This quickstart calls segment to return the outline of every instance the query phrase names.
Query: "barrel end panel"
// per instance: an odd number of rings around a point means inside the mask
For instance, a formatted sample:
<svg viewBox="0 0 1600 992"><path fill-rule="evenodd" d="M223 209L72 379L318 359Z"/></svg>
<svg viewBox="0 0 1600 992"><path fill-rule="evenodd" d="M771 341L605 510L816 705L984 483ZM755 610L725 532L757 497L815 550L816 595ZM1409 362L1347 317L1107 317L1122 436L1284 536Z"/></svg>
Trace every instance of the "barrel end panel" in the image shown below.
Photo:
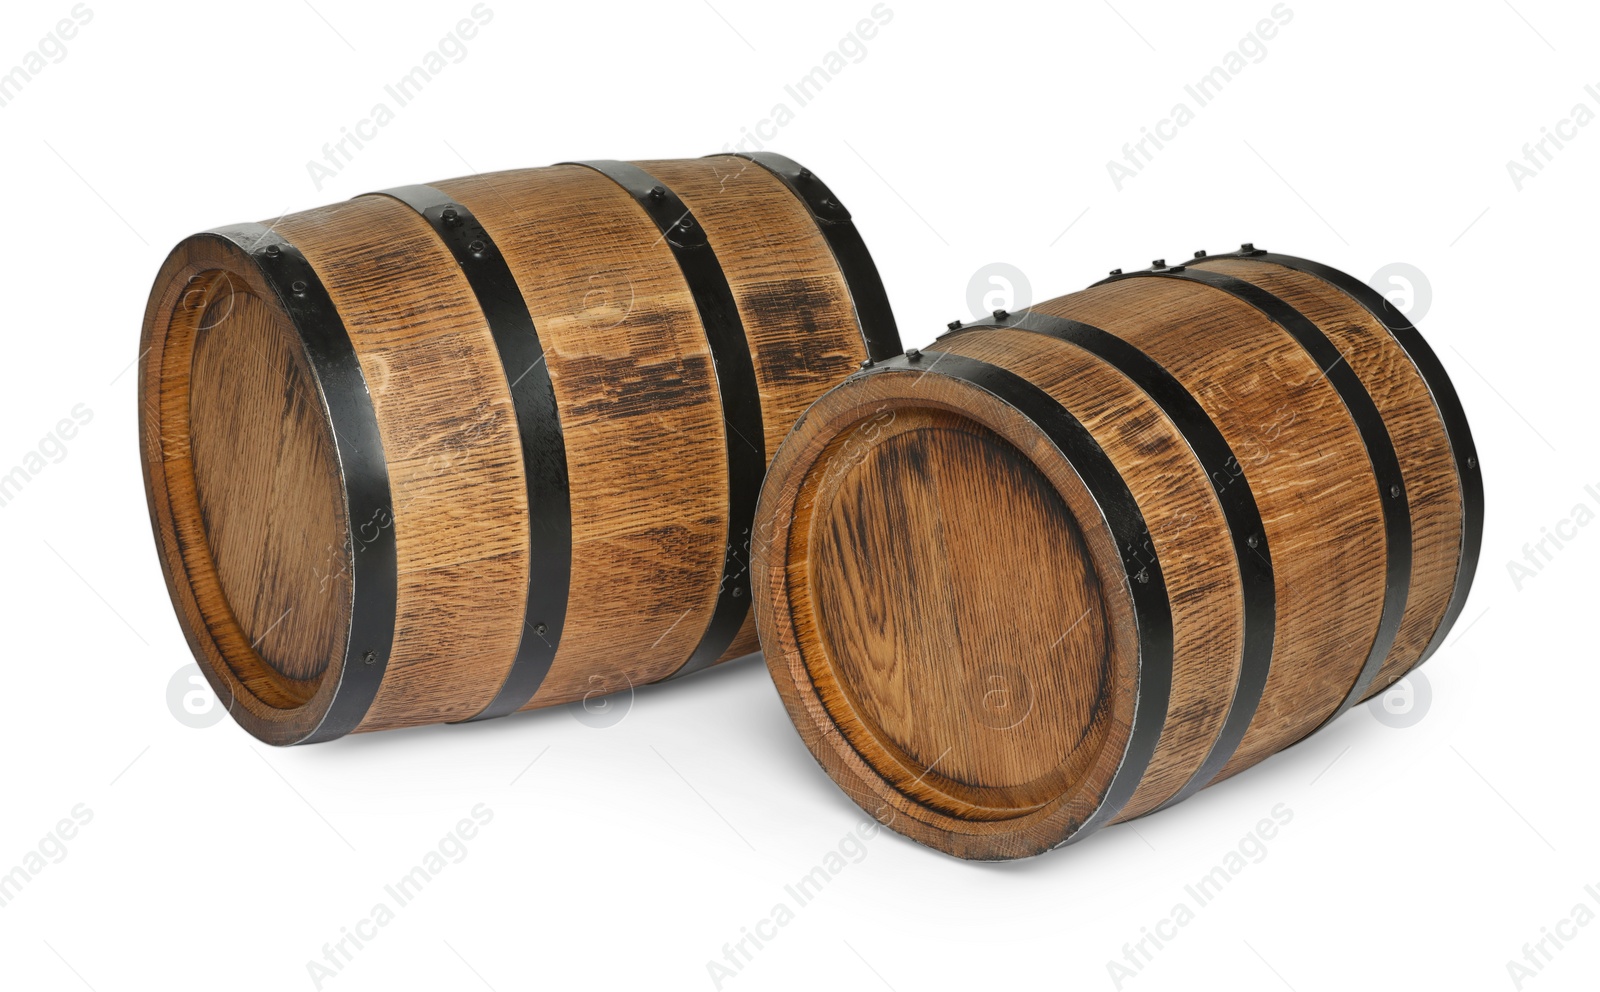
<svg viewBox="0 0 1600 992"><path fill-rule="evenodd" d="M307 740L325 720L341 677L352 609L352 570L342 472L318 382L292 317L247 251L225 237L198 235L178 245L156 279L147 307L139 372L141 461L155 540L174 609L192 652L224 706L247 731L273 745Z"/></svg>

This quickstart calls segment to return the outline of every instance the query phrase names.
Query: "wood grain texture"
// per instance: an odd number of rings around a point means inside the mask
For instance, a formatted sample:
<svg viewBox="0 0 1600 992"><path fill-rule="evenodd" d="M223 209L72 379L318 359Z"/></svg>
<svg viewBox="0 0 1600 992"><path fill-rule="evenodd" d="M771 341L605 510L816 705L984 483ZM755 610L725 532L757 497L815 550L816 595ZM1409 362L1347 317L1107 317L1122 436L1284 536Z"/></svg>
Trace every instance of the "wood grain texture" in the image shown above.
<svg viewBox="0 0 1600 992"><path fill-rule="evenodd" d="M305 679L293 677L263 659L254 648L262 634L245 630L237 618L211 550L196 477L191 416L191 379L198 336L238 315L265 310L265 320L287 327L291 322L247 255L234 244L219 237L200 234L174 248L158 274L146 309L139 369L140 452L150 516L164 578L186 640L222 704L241 725L261 739L278 744L299 739L313 731L332 702L343 666L342 652L335 655L324 670ZM349 549L341 545L328 559L336 574L350 574ZM315 672L315 659L293 664L278 661L289 672ZM315 491L319 484L307 479L306 491ZM201 429L202 444L211 444Z"/></svg>
<svg viewBox="0 0 1600 992"><path fill-rule="evenodd" d="M854 371L866 354L849 287L833 258L832 251L802 201L767 170L741 157L719 156L690 160L650 160L635 163L668 185L685 202L705 232L729 282L747 335L760 392L765 431L764 448L769 460L800 415L826 388ZM760 650L752 613L721 661Z"/></svg>
<svg viewBox="0 0 1600 992"><path fill-rule="evenodd" d="M455 258L422 215L392 198L374 195L281 218L273 227L311 264L350 336L382 437L393 506L379 521L343 520L328 501L342 492L323 408L293 399L317 395L312 379L295 380L298 332L249 254L219 236L197 235L176 248L151 292L141 369L141 435L152 520L175 607L196 656L252 734L289 744L316 727L338 683L351 625L349 567L371 530L392 531L399 559L396 634L381 686L359 730L463 719L477 714L501 687L522 638L544 633L523 614L531 576L526 478L511 391L516 371L504 368L482 308ZM677 259L648 214L620 186L593 169L569 165L455 179L435 186L474 214L503 257L538 331L561 422L570 485L573 537L571 594L553 667L526 708L556 705L659 680L677 671L699 643L717 599L730 520L726 424L706 328ZM867 354L847 283L806 204L763 168L729 174L718 160L645 163L666 174L700 221L723 267L751 349L763 417L761 442L774 446L804 407ZM200 332L207 310L242 294L259 302L239 305L231 329ZM758 648L750 621L722 657L737 657ZM280 366L270 378L258 351Z"/></svg>
<svg viewBox="0 0 1600 992"><path fill-rule="evenodd" d="M1422 375L1382 322L1344 292L1314 275L1269 262L1246 259L1197 260L1197 264L1252 282L1286 301L1318 325L1340 351L1382 413L1400 461L1412 521L1413 568L1405 614L1393 645L1368 693L1368 699L1383 692L1415 665L1441 622L1454 589L1461 546L1462 507L1461 486L1441 417Z"/></svg>
<svg viewBox="0 0 1600 992"><path fill-rule="evenodd" d="M1331 714L1354 683L1374 639L1382 605L1385 556L1380 498L1364 446L1349 412L1323 372L1288 332L1250 305L1219 289L1179 280L1149 278L1108 283L1038 305L1040 312L1081 320L1127 340L1168 369L1206 410L1237 456L1258 504L1274 564L1277 610L1274 652L1265 692L1243 741L1218 778L1230 776L1299 740Z"/></svg>
<svg viewBox="0 0 1600 992"><path fill-rule="evenodd" d="M196 498L223 594L262 660L291 679L312 680L343 656L350 607L349 572L343 567L348 524L333 439L299 337L275 309L253 295L237 293L215 303L197 330L191 371L190 414Z"/></svg>
<svg viewBox="0 0 1600 992"><path fill-rule="evenodd" d="M1153 757L1112 822L1155 810L1200 772L1241 684L1246 615L1239 554L1256 547L1257 530L1234 535L1218 493L1248 485L1272 567L1275 614L1264 691L1240 743L1213 782L1246 768L1318 729L1351 689L1371 650L1383 608L1387 566L1383 511L1372 460L1345 400L1295 337L1259 309L1223 289L1179 278L1117 279L1029 308L1040 332L974 325L946 337L917 359L886 362L828 392L808 411L776 455L757 516L756 603L769 669L808 749L856 802L893 828L951 854L982 859L1026 857L1073 839L1106 791L1108 754L1128 742L1125 717L1113 718L1094 762L1074 763L1073 731L1090 740L1105 708L1140 680L1137 647L1120 646L1138 562L1158 562L1169 595L1173 623L1172 692ZM1393 337L1346 293L1317 278L1258 262L1213 259L1201 264L1255 283L1305 315L1337 346L1382 415L1405 472L1415 549L1407 612L1381 679L1406 671L1432 637L1456 582L1463 505L1446 432L1426 385ZM1147 549L1104 549L1109 531L1059 450L1030 436L1029 420L994 394L939 368L952 355L993 365L1039 388L1085 427L1129 489L1151 533ZM1211 424L1187 427L1196 443L1213 427L1235 457L1225 472L1208 476L1184 428L1107 359L1050 333L1049 318L1078 321L1117 337L1168 372ZM993 735L968 683L996 657L1015 667L1032 703L1061 709ZM1111 675L1097 682L1078 660L1041 649L1064 604L1080 604L1096 588L1108 636L1101 644L1076 631L1066 645L1105 658Z"/></svg>
<svg viewBox="0 0 1600 992"><path fill-rule="evenodd" d="M808 559L815 622L838 686L867 733L894 756L901 787L919 778L958 802L965 815L997 815L1038 808L1066 790L1084 771L1106 738L1104 694L1082 691L1103 681L1107 653L1105 612L1079 528L1048 480L998 436L966 418L906 406L862 455L823 475L815 491Z"/></svg>
<svg viewBox="0 0 1600 992"><path fill-rule="evenodd" d="M769 670L804 742L827 772L869 813L901 833L964 857L991 859L1034 855L1066 838L1100 806L1128 742L1138 681L1138 639L1119 550L1082 481L1036 425L990 394L955 378L906 370L854 379L818 400L775 457L758 513L754 598ZM994 771L999 786L974 780Z"/></svg>
<svg viewBox="0 0 1600 992"><path fill-rule="evenodd" d="M362 542L362 527L394 526L399 578L395 640L383 684L359 729L370 730L470 718L494 697L509 670L522 634L529 561L527 506L518 435L509 391L484 314L459 267L420 215L390 198L370 196L282 218L277 229L300 249L318 272L355 346L382 435L393 503L392 521L354 521L353 542Z"/></svg>
<svg viewBox="0 0 1600 992"><path fill-rule="evenodd" d="M953 336L939 343L940 350L976 358L1012 371L1045 390L1090 430L1136 497L1154 543L1143 555L1160 562L1171 602L1174 632L1173 688L1167 716L1154 757L1139 786L1118 820L1143 815L1173 795L1200 767L1222 727L1243 660L1243 591L1228 525L1205 470L1177 427L1151 398L1110 365L1073 344L1024 331L994 329Z"/></svg>
<svg viewBox="0 0 1600 992"><path fill-rule="evenodd" d="M539 333L561 417L571 484L573 531L572 585L563 635L550 673L527 708L564 703L600 691L617 691L659 680L677 669L697 644L714 608L727 526L727 468L721 407L710 351L688 285L653 222L622 188L588 167L561 166L476 176L434 184L473 212L505 255Z"/></svg>

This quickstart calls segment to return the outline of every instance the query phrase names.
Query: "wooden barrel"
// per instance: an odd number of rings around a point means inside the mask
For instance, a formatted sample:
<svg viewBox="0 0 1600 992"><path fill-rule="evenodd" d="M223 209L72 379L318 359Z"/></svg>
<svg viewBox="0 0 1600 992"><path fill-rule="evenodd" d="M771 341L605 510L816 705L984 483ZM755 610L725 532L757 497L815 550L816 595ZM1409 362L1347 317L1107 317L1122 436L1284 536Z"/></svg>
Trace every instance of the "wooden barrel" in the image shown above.
<svg viewBox="0 0 1600 992"><path fill-rule="evenodd" d="M685 674L757 649L749 608L748 544L754 507L768 458L807 404L866 360L900 352L882 283L848 212L813 173L780 156L762 153L681 161L569 163L388 190L319 209L195 235L176 246L156 278L145 318L140 367L141 449L152 524L172 600L191 649L225 706L250 733L273 744L320 741L359 731L501 716Z"/></svg>
<svg viewBox="0 0 1600 992"><path fill-rule="evenodd" d="M964 858L1001 859L1029 856L1176 802L1297 742L1431 656L1461 611L1479 554L1483 507L1481 476L1465 415L1441 364L1409 322L1373 290L1331 267L1246 246L1238 252L1125 274L1019 313L1000 312L850 377L814 404L776 455L758 512L754 565L758 623L769 667L792 718L819 763L864 807L909 836Z"/></svg>

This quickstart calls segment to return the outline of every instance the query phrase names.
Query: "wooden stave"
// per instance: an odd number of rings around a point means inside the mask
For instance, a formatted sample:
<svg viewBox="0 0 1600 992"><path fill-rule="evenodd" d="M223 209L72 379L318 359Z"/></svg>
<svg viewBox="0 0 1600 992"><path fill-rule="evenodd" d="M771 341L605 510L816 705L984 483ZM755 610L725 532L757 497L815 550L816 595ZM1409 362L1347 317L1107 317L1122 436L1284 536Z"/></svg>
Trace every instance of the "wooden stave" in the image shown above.
<svg viewBox="0 0 1600 992"><path fill-rule="evenodd" d="M505 374L518 428L529 517L529 575L522 630L516 654L497 694L466 722L505 716L522 708L536 693L550 669L563 626L571 579L571 507L567 460L559 410L536 326L499 248L470 210L434 187L419 185L384 190L380 193L407 205L429 223L438 239L447 246L470 285L482 311Z"/></svg>
<svg viewBox="0 0 1600 992"><path fill-rule="evenodd" d="M1382 507L1364 443L1343 399L1299 340L1267 314L1223 289L1188 280L1147 278L1106 282L1038 305L1036 309L1093 323L1142 349L1181 381L1245 460L1243 471L1258 499L1273 555L1278 610L1273 658L1263 695L1245 735L1220 775L1229 776L1304 737L1348 698L1349 689L1371 656L1386 590ZM1317 541L1301 522L1305 513L1313 512L1329 538ZM1337 565L1336 581L1328 581L1328 569Z"/></svg>
<svg viewBox="0 0 1600 992"><path fill-rule="evenodd" d="M743 156L713 155L701 159L640 161L635 164L661 179L694 213L730 277L730 286L752 342L751 353L766 415L764 446L768 460L796 420L820 393L815 381L836 382L857 369L861 361L900 350L898 334L878 273L847 211L821 181L798 163L771 152ZM747 615L738 635L717 663L760 650L753 614ZM750 537L735 549L747 575ZM757 196L781 211L762 215L753 207ZM737 188L748 191L747 203L728 194ZM680 677L693 671L687 664L668 678Z"/></svg>
<svg viewBox="0 0 1600 992"><path fill-rule="evenodd" d="M394 502L377 534L393 534L399 560L395 631L382 684L358 726L363 731L470 719L492 701L509 673L520 645L530 566L528 511L514 407L488 324L469 279L428 222L411 208L390 196L363 196L281 218L276 229L298 246L319 273L354 340L364 385L376 410ZM351 534L356 560L366 555L365 534ZM470 472L471 486L457 484L462 472ZM325 395L339 391L325 382Z"/></svg>
<svg viewBox="0 0 1600 992"><path fill-rule="evenodd" d="M869 362L887 359L902 352L895 318L875 262L855 226L849 211L827 185L798 162L772 151L733 153L733 157L742 158L760 166L779 180L808 207L832 254L848 288L857 323L865 340Z"/></svg>
<svg viewBox="0 0 1600 992"><path fill-rule="evenodd" d="M767 462L761 394L741 310L704 227L677 193L636 164L611 161L574 162L601 173L623 188L654 221L690 289L710 353L712 369L721 403L727 488L727 519L722 569L715 606L694 651L665 679L705 669L724 657L745 625L749 610L748 571L740 546L747 547L756 502Z"/></svg>
<svg viewBox="0 0 1600 992"><path fill-rule="evenodd" d="M813 215L797 192L779 187L784 203L792 202L794 206L793 213L797 224L803 223L814 228L820 219ZM157 520L157 512L156 508L157 498L152 488L160 479L153 481L147 464L147 489L150 493L153 526L157 534L157 542L160 546L165 539L162 526ZM747 636L741 639L744 644L736 643L725 657L732 657L746 653L755 648L753 624L747 624ZM270 732L257 733L264 739L271 740L272 743L291 743L313 739L324 739L320 737L308 737L296 731L292 734L275 736ZM213 676L211 669L211 659L208 659L208 664L202 665L218 688L219 693L229 700L230 709L237 694L233 689L223 684L223 679ZM175 603L179 600L178 584L183 580L168 567L168 560L163 556L163 567L168 579ZM553 705L578 697L570 692L567 696L555 698L534 698L522 708L532 708L543 705ZM474 712L455 712L448 715L452 718L470 718L474 713L483 714L484 707L492 702L490 696L475 702ZM183 617L180 611L180 619L186 635L194 646L195 637L191 627L196 625L187 618ZM281 218L277 226L284 227L286 220L291 227L295 222L295 218ZM449 191L438 191L445 199L459 204L459 197L451 201ZM857 330L855 339L857 348L865 348L861 343L862 335ZM816 392L820 392L829 383L820 380L816 385ZM410 721L403 720L392 725L407 725L411 722L434 722L430 720ZM154 294L151 305L152 315L158 308ZM888 335L893 339L895 332L892 325L887 329ZM359 726L361 730L376 729L372 724ZM861 288L848 283L846 288L855 291ZM623 688L623 686L613 684L605 687L607 689ZM203 653L199 647L194 647L198 658ZM420 214L417 222L422 223L427 219ZM151 445L147 443L145 447L147 453L151 450ZM714 390L711 394L712 401L717 400ZM254 734L262 728L250 728ZM876 288L881 294L881 283ZM670 674L673 669L668 669L664 674ZM753 508L753 493L750 502ZM378 197L368 197L363 199L375 199ZM151 327L147 326L147 337ZM764 468L764 458L760 467ZM533 582L527 582L526 585L531 586ZM440 186L449 186L447 182ZM856 364L853 358L851 365ZM159 437L159 429L155 435ZM503 381L500 386L506 386ZM875 271L872 278L876 278ZM863 349L862 356L866 355ZM160 283L158 278L158 288Z"/></svg>
<svg viewBox="0 0 1600 992"><path fill-rule="evenodd" d="M1372 698L1427 659L1438 648L1464 604L1476 565L1482 526L1482 483L1470 428L1448 375L1416 328L1374 290L1331 266L1294 256L1267 252L1248 244L1236 252L1213 254L1198 252L1192 261L1170 267L1158 259L1149 269L1126 273L1119 270L1095 286L1133 277L1183 277L1184 272L1213 268L1233 279L1246 282L1316 328L1316 333L1350 370L1346 405L1367 404L1376 415L1374 427L1381 428L1381 441L1398 453L1400 446L1392 441L1393 407L1386 408L1373 383L1384 375L1416 375L1425 386L1443 440L1456 469L1454 489L1460 514L1461 546L1454 565L1448 572L1449 602L1419 657L1402 657L1400 644L1391 633L1390 651L1378 651L1381 634L1374 638L1374 648L1341 705L1305 736L1315 732L1361 701ZM1246 268L1226 264L1235 261L1275 267L1318 280L1347 299L1352 309L1366 313L1390 335L1405 362L1386 365L1364 359L1347 343L1337 342L1335 332L1318 326L1295 307L1258 285ZM1400 554L1386 557L1391 594L1397 581L1409 588L1415 581L1413 532L1409 520L1403 532L1388 531L1391 552L1400 541ZM1388 596L1386 606L1394 633L1410 615L1407 599ZM1402 486L1398 499L1410 505L1411 486L1394 474L1401 471L1397 460L1388 473ZM1397 673L1380 681L1379 672L1390 670L1397 660L1402 664ZM1236 765L1199 788L1243 770ZM1394 568L1396 557L1404 563L1404 575ZM1223 282L1206 274L1204 281L1221 286Z"/></svg>
<svg viewBox="0 0 1600 992"><path fill-rule="evenodd" d="M1185 266L1152 265L1151 269L1110 277L1115 280L1143 277L1174 278L1196 281L1229 293L1261 311L1293 337L1320 368L1325 379L1336 388L1343 406L1359 432L1380 497L1385 541L1384 602L1368 654L1339 705L1309 732L1314 733L1356 705L1368 692L1392 649L1403 620L1410 589L1413 544L1409 502L1403 474L1387 422L1367 386L1354 372L1344 355L1313 321L1281 298L1248 281L1223 272Z"/></svg>
<svg viewBox="0 0 1600 992"><path fill-rule="evenodd" d="M1443 432L1454 474L1453 487L1460 518L1455 554L1457 564L1450 578L1448 598L1425 644L1413 659L1400 654L1400 642L1366 697L1371 699L1424 663L1441 646L1461 614L1471 588L1482 543L1484 497L1481 470L1469 422L1450 377L1428 343L1402 312L1368 285L1327 264L1285 254L1265 251L1247 243L1235 252L1209 254L1199 251L1191 265L1208 266L1220 261L1250 263L1270 269L1278 268L1318 281L1338 293L1385 332L1402 355L1405 366L1356 370L1365 382L1383 375L1415 375L1421 382L1438 429ZM1360 356L1350 348L1341 346L1348 359L1358 364ZM1242 278L1251 278L1246 268L1235 266L1229 270ZM1413 557L1422 557L1420 532ZM1375 400L1383 406L1383 399L1369 386Z"/></svg>
<svg viewBox="0 0 1600 992"><path fill-rule="evenodd" d="M378 687L351 662L349 642L317 680L285 679L257 656L218 586L215 563L205 546L207 539L196 502L189 435L187 387L196 327L178 308L209 312L215 293L228 300L241 293L257 297L287 314L287 296L251 248L267 229L260 225L238 225L185 239L173 249L157 274L145 313L139 365L140 445L148 509L164 580L187 643L222 704L252 735L276 743L316 740L330 715L341 730L358 719ZM395 579L390 561L379 561L366 585L371 590L387 584L389 596L377 596L365 613L370 619L387 613ZM339 374L359 380L359 371L331 327L325 331L340 359ZM356 672L357 691L350 694L356 705L334 706L346 669ZM368 421L361 448L375 450L376 429ZM281 239L260 245L262 255L272 248L282 252ZM368 484L378 481L370 466L361 476ZM349 490L342 475L338 484L347 502ZM163 388L170 380L182 384L182 391ZM373 662L387 664L387 651ZM355 587L352 582L348 596L353 606ZM364 414L346 419L367 421ZM318 400L327 402L319 387Z"/></svg>

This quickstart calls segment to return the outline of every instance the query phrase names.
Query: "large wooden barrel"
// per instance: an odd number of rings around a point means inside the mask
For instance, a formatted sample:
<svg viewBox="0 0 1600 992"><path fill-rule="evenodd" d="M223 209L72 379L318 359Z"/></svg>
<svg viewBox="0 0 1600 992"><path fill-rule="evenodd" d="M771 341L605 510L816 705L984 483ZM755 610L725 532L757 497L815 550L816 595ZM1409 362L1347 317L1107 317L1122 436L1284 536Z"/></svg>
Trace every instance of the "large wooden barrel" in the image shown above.
<svg viewBox="0 0 1600 992"><path fill-rule="evenodd" d="M913 350L854 375L814 404L776 455L758 513L754 566L758 621L769 667L791 716L818 762L862 805L908 836L966 858L1024 857L1084 837L1100 826L1164 808L1293 744L1396 680L1434 652L1461 611L1478 557L1483 511L1482 480L1465 415L1441 364L1406 318L1369 287L1327 266L1246 246L1237 252L1122 274L1080 292L950 330L931 351Z"/></svg>
<svg viewBox="0 0 1600 992"><path fill-rule="evenodd" d="M252 734L275 745L326 740L351 732L499 716L686 674L757 649L749 608L748 544L755 503L769 456L807 404L866 360L900 351L882 283L848 212L813 173L778 155L761 154L676 161L570 163L393 189L314 210L195 235L176 246L157 276L144 322L140 372L141 446L152 524L173 604L194 654L228 710Z"/></svg>

